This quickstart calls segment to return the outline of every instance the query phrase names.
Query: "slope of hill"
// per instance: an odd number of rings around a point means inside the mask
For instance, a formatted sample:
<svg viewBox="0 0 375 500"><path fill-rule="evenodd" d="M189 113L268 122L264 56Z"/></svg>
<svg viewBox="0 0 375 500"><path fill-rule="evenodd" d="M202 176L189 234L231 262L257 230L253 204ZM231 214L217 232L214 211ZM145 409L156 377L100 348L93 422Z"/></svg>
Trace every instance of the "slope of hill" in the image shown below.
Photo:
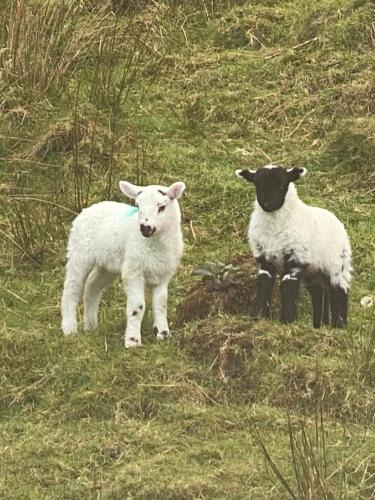
<svg viewBox="0 0 375 500"><path fill-rule="evenodd" d="M375 486L374 307L362 307L361 298L375 295L375 158L374 4L364 0L285 0L164 2L95 2L34 2L0 0L0 23L7 28L0 33L0 187L0 382L0 496L7 498L111 498L126 499L265 498L373 498ZM350 325L346 330L311 329L310 305L303 293L300 318L294 326L282 326L276 319L261 322L217 308L208 316L179 325L174 313L200 278L190 274L195 267L215 264L222 278L222 263L241 262L248 251L245 233L255 191L232 174L239 167L259 167L270 161L309 169L298 189L303 200L333 210L346 225L352 241L355 272L351 296ZM119 282L105 294L98 333L62 339L59 308L64 270L66 238L72 218L86 205L104 199L120 200L118 179L144 184L185 180L188 188L182 204L186 248L182 267L171 288L170 309L174 337L169 343L155 343L149 311L143 324L144 349L128 351L123 349L124 299Z"/></svg>

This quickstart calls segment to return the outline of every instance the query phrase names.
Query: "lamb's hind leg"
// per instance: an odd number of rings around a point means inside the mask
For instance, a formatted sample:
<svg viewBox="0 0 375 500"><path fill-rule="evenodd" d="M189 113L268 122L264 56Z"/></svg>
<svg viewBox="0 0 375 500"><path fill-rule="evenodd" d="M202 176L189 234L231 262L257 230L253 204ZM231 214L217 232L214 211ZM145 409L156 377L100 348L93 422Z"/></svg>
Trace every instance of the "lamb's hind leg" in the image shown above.
<svg viewBox="0 0 375 500"><path fill-rule="evenodd" d="M325 302L325 292L323 288L320 284L312 283L308 283L307 288L310 294L313 308L313 324L314 328L320 328L322 321L324 324L324 316L326 313L327 305Z"/></svg>
<svg viewBox="0 0 375 500"><path fill-rule="evenodd" d="M102 293L107 286L112 282L115 277L115 274L109 272L105 269L96 265L88 277L84 289L84 326L85 330L91 330L96 328L98 324L98 311Z"/></svg>
<svg viewBox="0 0 375 500"><path fill-rule="evenodd" d="M330 291L331 301L332 327L343 328L347 323L347 318L348 300L349 296L346 290L338 286L332 286Z"/></svg>
<svg viewBox="0 0 375 500"><path fill-rule="evenodd" d="M330 323L330 296L329 289L325 287L323 287L323 304L322 321L324 325L329 325Z"/></svg>
<svg viewBox="0 0 375 500"><path fill-rule="evenodd" d="M83 290L85 282L93 266L83 258L79 258L71 257L68 261L66 268L66 273L64 283L64 287L61 305L62 321L61 327L64 335L73 334L77 334L77 309Z"/></svg>

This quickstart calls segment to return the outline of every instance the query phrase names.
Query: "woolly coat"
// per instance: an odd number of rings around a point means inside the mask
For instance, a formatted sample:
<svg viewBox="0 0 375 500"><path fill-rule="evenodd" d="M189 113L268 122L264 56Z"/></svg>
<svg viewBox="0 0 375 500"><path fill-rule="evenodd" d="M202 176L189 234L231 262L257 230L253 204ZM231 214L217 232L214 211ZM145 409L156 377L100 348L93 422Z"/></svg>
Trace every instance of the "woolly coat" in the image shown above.
<svg viewBox="0 0 375 500"><path fill-rule="evenodd" d="M183 240L181 228L181 214L177 200L172 202L173 208L170 224L159 233L150 238L146 238L141 234L137 215L132 211L133 207L126 204L109 201L104 201L84 209L77 217L73 223L68 242L68 258L70 265L74 259L75 265L87 267L99 266L112 273L122 273L122 278L126 280L136 274L142 274L146 284L154 286L169 280L177 270L183 251Z"/></svg>
<svg viewBox="0 0 375 500"><path fill-rule="evenodd" d="M251 215L248 236L251 248L255 259L262 255L281 272L285 257L289 255L310 273L322 273L329 277L332 286L339 286L346 291L350 288L351 272L351 249L349 239L343 224L328 210L307 205L299 198L294 184L290 183L284 204L280 209L269 213L264 211L256 200L254 210Z"/></svg>

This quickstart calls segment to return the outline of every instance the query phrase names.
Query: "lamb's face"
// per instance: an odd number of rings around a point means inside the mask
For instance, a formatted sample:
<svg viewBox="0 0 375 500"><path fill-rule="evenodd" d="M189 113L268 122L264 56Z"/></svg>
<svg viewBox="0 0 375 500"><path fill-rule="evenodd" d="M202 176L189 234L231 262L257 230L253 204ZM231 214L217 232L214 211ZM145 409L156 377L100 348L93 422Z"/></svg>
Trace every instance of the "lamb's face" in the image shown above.
<svg viewBox="0 0 375 500"><path fill-rule="evenodd" d="M306 169L302 168L298 168L286 169L282 167L274 165L268 165L256 171L250 170L237 170L236 174L246 180L255 184L257 200L262 209L267 212L272 212L280 209L283 205L288 191L289 183L297 180L306 173Z"/></svg>
<svg viewBox="0 0 375 500"><path fill-rule="evenodd" d="M166 195L166 191L162 189L155 190L149 187L143 190L137 197L135 203L139 209L138 216L139 218L140 230L143 236L150 237L159 231L165 224L168 219L168 214L172 200L169 199Z"/></svg>
<svg viewBox="0 0 375 500"><path fill-rule="evenodd" d="M141 232L144 237L150 237L160 232L169 225L171 221L175 216L175 209L173 206L177 199L181 197L185 189L185 184L182 182L177 182L168 187L154 185L145 187L139 187L124 181L120 181L120 188L123 193L135 200L135 204L139 208L138 213L139 227Z"/></svg>

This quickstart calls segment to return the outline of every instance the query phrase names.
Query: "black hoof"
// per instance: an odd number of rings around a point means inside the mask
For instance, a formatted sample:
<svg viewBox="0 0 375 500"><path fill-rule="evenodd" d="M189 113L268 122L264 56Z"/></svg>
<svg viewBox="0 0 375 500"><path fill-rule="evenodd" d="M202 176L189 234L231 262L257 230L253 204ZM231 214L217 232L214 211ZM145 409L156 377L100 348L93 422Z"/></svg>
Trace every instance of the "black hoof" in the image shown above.
<svg viewBox="0 0 375 500"><path fill-rule="evenodd" d="M341 328L339 329L345 328L346 324L346 323L341 316L339 316L336 321L332 326L335 328Z"/></svg>
<svg viewBox="0 0 375 500"><path fill-rule="evenodd" d="M263 318L265 319L269 319L270 317L270 310L265 308L259 308L249 314L253 320L259 320Z"/></svg>

